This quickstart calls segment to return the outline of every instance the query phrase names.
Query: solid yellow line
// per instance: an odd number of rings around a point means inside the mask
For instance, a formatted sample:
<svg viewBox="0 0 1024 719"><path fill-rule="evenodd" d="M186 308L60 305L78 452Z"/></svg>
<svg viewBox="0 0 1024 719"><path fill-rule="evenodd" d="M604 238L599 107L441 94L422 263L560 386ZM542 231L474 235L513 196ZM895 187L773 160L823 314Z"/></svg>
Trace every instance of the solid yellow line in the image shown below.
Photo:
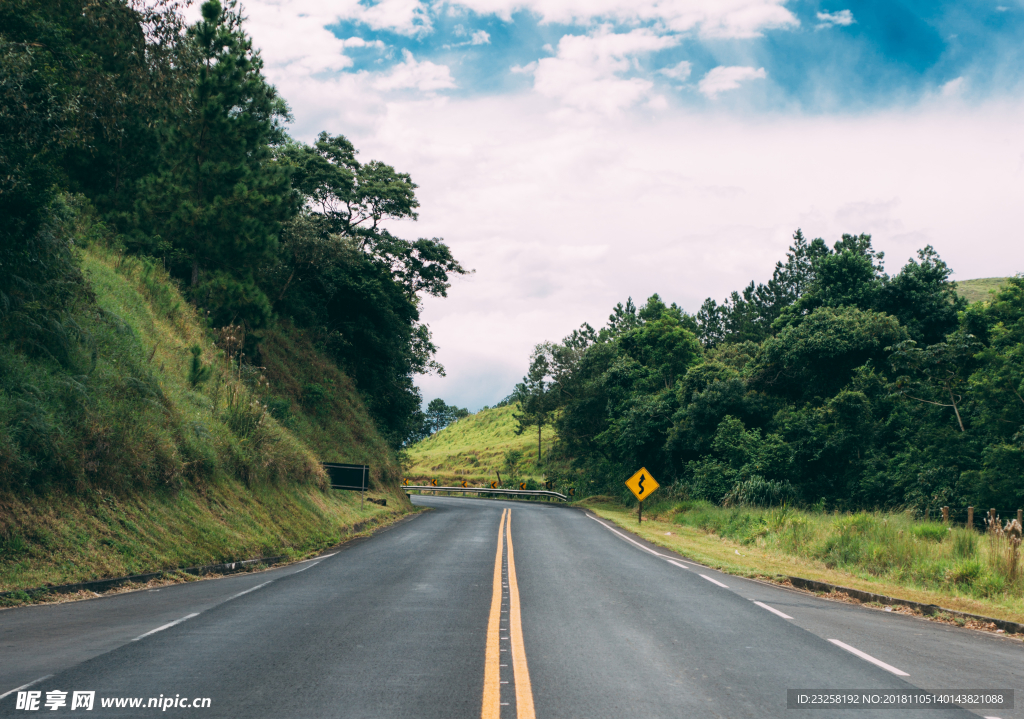
<svg viewBox="0 0 1024 719"><path fill-rule="evenodd" d="M516 693L517 719L535 719L534 703L523 639L518 588L515 569L511 531L511 509L505 528L506 532L510 609L510 634Z"/></svg>
<svg viewBox="0 0 1024 719"><path fill-rule="evenodd" d="M506 513L510 511L506 509L502 513L501 522L499 526L497 548L493 579L492 601L488 623L484 673L484 680L481 719L499 719L500 715L500 633L500 609L502 602L502 571L503 539L506 517Z"/></svg>

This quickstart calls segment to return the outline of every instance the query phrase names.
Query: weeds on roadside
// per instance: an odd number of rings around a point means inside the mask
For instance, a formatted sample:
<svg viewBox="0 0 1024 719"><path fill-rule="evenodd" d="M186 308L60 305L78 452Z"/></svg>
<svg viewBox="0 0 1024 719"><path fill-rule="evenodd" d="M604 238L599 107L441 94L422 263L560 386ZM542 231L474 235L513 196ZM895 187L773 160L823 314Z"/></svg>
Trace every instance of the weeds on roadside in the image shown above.
<svg viewBox="0 0 1024 719"><path fill-rule="evenodd" d="M740 543L820 561L827 566L927 588L950 590L976 597L992 597L1004 594L1019 594L1024 588L1020 558L1021 527L1015 520L1002 524L996 521L985 536L974 530L936 522L915 520L906 513L862 512L843 514L799 510L784 506L769 508L741 507L724 508L702 501L685 501L655 506L661 518L716 534Z"/></svg>

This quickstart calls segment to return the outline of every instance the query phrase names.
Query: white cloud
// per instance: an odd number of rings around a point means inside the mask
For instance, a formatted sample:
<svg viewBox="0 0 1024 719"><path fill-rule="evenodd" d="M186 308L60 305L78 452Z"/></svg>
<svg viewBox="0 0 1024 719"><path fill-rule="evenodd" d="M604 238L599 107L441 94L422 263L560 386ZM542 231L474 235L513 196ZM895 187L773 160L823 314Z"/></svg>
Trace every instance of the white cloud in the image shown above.
<svg viewBox="0 0 1024 719"><path fill-rule="evenodd" d="M340 17L364 23L374 30L390 30L400 34L411 36L421 36L429 33L433 30L428 6L419 0L381 0L375 4L366 6L360 3L346 2L344 10L338 13Z"/></svg>
<svg viewBox="0 0 1024 719"><path fill-rule="evenodd" d="M917 107L845 116L764 115L736 117L668 106L652 87L630 85L637 59L665 40L664 31L599 39L600 30L552 50L554 64L530 63L519 70L544 75L552 96L532 91L498 97L450 98L442 92L455 84L447 67L404 56L398 67L382 72L352 72L345 51L383 49L383 44L337 38L324 28L359 10L346 0L327 5L318 0L249 0L245 8L255 45L262 49L268 75L294 109L294 136L310 142L320 130L348 135L364 160L380 159L411 175L420 186L420 221L391 227L401 237L444 236L458 259L477 274L455 280L446 300L428 298L421 307L449 376L420 378L424 394L474 409L501 399L524 373L530 349L537 341L559 339L584 321L602 325L612 306L630 295L641 302L654 291L693 312L707 295L719 299L753 279L766 282L798 226L809 236L835 241L842 232L873 232L893 272L922 245L932 243L961 278L1002 276L1024 270L1024 249L1015 239L1024 184L1024 137L1018 132L1024 101L967 106L936 95ZM574 77L593 91L610 90L615 108L632 99L634 108L611 113L584 92L575 111L566 113L556 87L570 88ZM707 33L721 14L708 2L692 0L697 31ZM595 11L628 3L592 0ZM663 0L675 13L687 3Z"/></svg>
<svg viewBox="0 0 1024 719"><path fill-rule="evenodd" d="M564 35L559 42L555 57L540 59L534 71L534 89L541 94L574 107L608 112L627 107L646 98L654 83L642 78L621 76L636 68L636 57L672 46L679 42L677 37L660 35L648 29L637 29L627 33L614 33L606 25L591 34L583 36Z"/></svg>
<svg viewBox="0 0 1024 719"><path fill-rule="evenodd" d="M823 12L817 12L817 18L819 21L818 28L826 28L834 26L848 26L856 22L851 11L848 8L835 13Z"/></svg>
<svg viewBox="0 0 1024 719"><path fill-rule="evenodd" d="M364 156L380 158L409 173L420 186L420 221L394 229L401 236L443 236L459 259L478 273L455 281L447 299L426 299L422 317L431 327L449 376L419 379L427 400L438 396L474 409L504 397L525 372L530 349L539 341L560 339L584 321L602 325L613 305L630 295L639 303L655 292L693 312L708 295L719 300L752 280L767 281L796 228L834 243L843 232L869 232L895 272L920 247L931 242L962 278L996 276L1024 270L1024 248L1014 241L1024 177L1018 166L1024 147L1017 122L1024 104L951 109L943 105L846 117L802 116L733 118L670 109L651 117L645 109L613 115L552 114L554 102L532 95L391 106L368 131L352 138ZM981 252L974 237L990 238Z"/></svg>
<svg viewBox="0 0 1024 719"><path fill-rule="evenodd" d="M444 65L438 65L429 61L417 62L410 51L403 50L404 61L391 68L389 72L373 80L373 87L379 90L385 91L407 89L414 89L423 92L430 93L445 89L451 89L456 86L448 67Z"/></svg>
<svg viewBox="0 0 1024 719"><path fill-rule="evenodd" d="M491 14L510 20L513 12L525 10L536 14L546 23L570 24L575 23L587 24L602 20L612 20L620 23L657 22L673 33L695 30L706 36L740 38L760 36L766 30L791 28L799 26L799 21L785 6L787 0L460 0L460 5L480 15Z"/></svg>
<svg viewBox="0 0 1024 719"><path fill-rule="evenodd" d="M765 78L767 74L764 68L758 68L738 66L718 66L709 71L699 83L698 88L701 93L710 98L715 98L719 93L736 89L745 81Z"/></svg>
<svg viewBox="0 0 1024 719"><path fill-rule="evenodd" d="M671 67L659 69L657 72L677 81L682 82L686 80L690 76L692 69L691 63L687 61L683 61Z"/></svg>
<svg viewBox="0 0 1024 719"><path fill-rule="evenodd" d="M510 72L514 74L532 74L536 71L538 64L535 60L523 66L515 65L510 67Z"/></svg>
<svg viewBox="0 0 1024 719"><path fill-rule="evenodd" d="M489 33L483 30L479 30L472 34L470 42L473 45L481 45L490 43L490 37Z"/></svg>
<svg viewBox="0 0 1024 719"><path fill-rule="evenodd" d="M961 76L947 82L942 85L941 90L941 96L948 98L959 96L965 88L966 82L965 78Z"/></svg>

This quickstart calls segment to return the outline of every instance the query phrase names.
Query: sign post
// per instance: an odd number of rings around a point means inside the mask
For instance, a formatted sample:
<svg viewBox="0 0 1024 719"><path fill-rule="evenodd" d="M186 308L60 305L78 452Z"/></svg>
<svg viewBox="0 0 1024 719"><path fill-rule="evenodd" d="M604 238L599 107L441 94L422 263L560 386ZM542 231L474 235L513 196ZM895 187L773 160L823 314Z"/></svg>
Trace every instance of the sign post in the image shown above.
<svg viewBox="0 0 1024 719"><path fill-rule="evenodd" d="M652 494L660 486L646 468L642 468L637 472L624 483L638 499L638 524L642 523L642 501Z"/></svg>

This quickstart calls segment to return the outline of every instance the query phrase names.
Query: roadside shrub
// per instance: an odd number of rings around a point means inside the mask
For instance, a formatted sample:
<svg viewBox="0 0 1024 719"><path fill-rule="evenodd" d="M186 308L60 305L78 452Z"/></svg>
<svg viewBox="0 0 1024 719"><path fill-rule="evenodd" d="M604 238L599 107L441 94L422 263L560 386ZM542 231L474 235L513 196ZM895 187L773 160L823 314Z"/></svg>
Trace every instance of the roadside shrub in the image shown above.
<svg viewBox="0 0 1024 719"><path fill-rule="evenodd" d="M857 564L861 559L863 553L862 540L855 532L846 529L826 538L819 547L816 553L828 568L833 568L840 566Z"/></svg>
<svg viewBox="0 0 1024 719"><path fill-rule="evenodd" d="M968 559L959 562L948 568L945 573L945 581L950 584L966 587L972 586L983 573L983 567L980 561L973 559Z"/></svg>
<svg viewBox="0 0 1024 719"><path fill-rule="evenodd" d="M952 530L952 553L954 557L961 559L970 559L976 557L978 550L978 535L974 530L963 528Z"/></svg>
<svg viewBox="0 0 1024 719"><path fill-rule="evenodd" d="M988 598L1003 593L1006 587L1006 582L1002 577L989 573L985 573L972 585L972 593L976 596L983 598Z"/></svg>
<svg viewBox="0 0 1024 719"><path fill-rule="evenodd" d="M741 506L770 507L792 502L798 497L795 488L787 482L769 481L758 475L753 475L749 479L736 483L723 500L723 506Z"/></svg>
<svg viewBox="0 0 1024 719"><path fill-rule="evenodd" d="M946 525L935 522L928 522L926 523L916 523L911 527L912 534L919 539L928 541L941 542L949 535L950 531Z"/></svg>
<svg viewBox="0 0 1024 719"><path fill-rule="evenodd" d="M288 427L292 421L291 404L288 400L276 396L272 396L267 399L266 406L269 413L281 424Z"/></svg>
<svg viewBox="0 0 1024 719"><path fill-rule="evenodd" d="M321 405L328 394L328 390L318 383L305 383L302 388L302 396L301 400L304 407L314 411Z"/></svg>

